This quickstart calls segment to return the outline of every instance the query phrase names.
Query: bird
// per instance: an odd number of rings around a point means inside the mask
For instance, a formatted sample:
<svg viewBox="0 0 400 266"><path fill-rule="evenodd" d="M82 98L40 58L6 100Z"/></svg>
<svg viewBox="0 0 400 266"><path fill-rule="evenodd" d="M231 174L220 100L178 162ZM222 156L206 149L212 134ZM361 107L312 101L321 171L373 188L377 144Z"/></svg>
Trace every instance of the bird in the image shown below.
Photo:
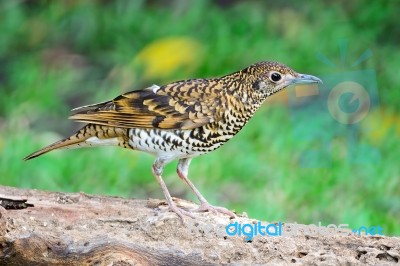
<svg viewBox="0 0 400 266"><path fill-rule="evenodd" d="M233 217L237 216L225 207L212 206L188 178L189 167L193 158L213 151L220 147L233 137L240 131L268 97L292 85L322 83L318 77L306 74L301 74L281 63L272 61L261 61L236 72L217 78L200 78L177 81L161 86L153 85L141 90L136 90L125 93L109 101L84 106L73 109L70 119L87 124L71 136L54 143L25 157L24 160L29 160L56 149L73 148L110 145L144 152L154 155L156 159L152 165L152 173L161 187L170 211L174 212L183 220L188 216L195 219L195 212L207 212L220 213ZM187 184L197 197L200 203L198 209L188 210L176 205L162 177L164 166L177 159L177 175Z"/></svg>

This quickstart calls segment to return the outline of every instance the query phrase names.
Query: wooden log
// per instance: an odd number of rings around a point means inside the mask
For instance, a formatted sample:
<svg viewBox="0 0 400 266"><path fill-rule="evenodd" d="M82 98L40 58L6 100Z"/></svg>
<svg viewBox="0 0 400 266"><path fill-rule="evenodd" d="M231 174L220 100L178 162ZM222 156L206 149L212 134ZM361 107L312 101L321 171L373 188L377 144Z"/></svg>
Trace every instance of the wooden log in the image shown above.
<svg viewBox="0 0 400 266"><path fill-rule="evenodd" d="M232 220L222 214L204 213L195 214L196 220L188 218L183 225L175 214L168 211L164 200L142 200L103 196L94 196L81 193L64 193L22 189L0 186L0 204L6 208L0 206L0 265L195 265L284 264L301 265L305 264L326 265L388 265L398 263L400 259L400 239L396 237L378 236L359 236L347 231L342 231L340 235L321 235L312 228L299 231L295 236L256 236L250 241L246 241L246 236L228 236L225 231L225 227L232 222L255 224L257 221L243 217ZM180 206L191 209L198 207L192 202L175 199ZM284 224L289 228L294 224Z"/></svg>

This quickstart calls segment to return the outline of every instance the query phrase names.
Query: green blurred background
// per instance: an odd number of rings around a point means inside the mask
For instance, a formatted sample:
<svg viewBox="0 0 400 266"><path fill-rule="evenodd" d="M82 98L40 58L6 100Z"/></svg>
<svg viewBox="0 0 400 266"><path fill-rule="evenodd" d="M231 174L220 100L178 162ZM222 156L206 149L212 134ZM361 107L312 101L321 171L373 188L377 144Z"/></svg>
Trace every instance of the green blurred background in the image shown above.
<svg viewBox="0 0 400 266"><path fill-rule="evenodd" d="M152 157L146 154L110 147L53 152L32 161L24 162L22 158L33 151L74 132L83 125L68 121L69 110L75 107L107 100L127 91L187 78L220 76L239 70L257 61L272 60L283 62L298 71L319 76L359 69L375 70L380 108L373 108L358 126L357 141L374 148L379 154L378 159L362 164L351 163L345 138L334 137L329 146L331 157L328 166L305 167L301 166L301 154L310 144L299 142L293 132L293 110L301 110L304 106L290 106L285 92L271 97L244 129L231 141L217 151L195 159L191 166L190 177L211 203L248 213L250 217L270 221L295 221L299 223L348 224L352 227L380 225L386 235L400 234L400 162L400 61L398 15L400 8L396 1L327 1L260 1L92 1L0 1L0 183L4 185L60 191L93 193L140 198L154 197L164 198L151 172ZM195 200L194 196L175 174L176 163L172 163L165 171L165 179L173 196ZM369 48L373 55L355 68L348 67ZM348 44L346 60L342 62L340 47L343 40ZM321 53L336 66L320 61ZM312 131L327 130L312 123Z"/></svg>

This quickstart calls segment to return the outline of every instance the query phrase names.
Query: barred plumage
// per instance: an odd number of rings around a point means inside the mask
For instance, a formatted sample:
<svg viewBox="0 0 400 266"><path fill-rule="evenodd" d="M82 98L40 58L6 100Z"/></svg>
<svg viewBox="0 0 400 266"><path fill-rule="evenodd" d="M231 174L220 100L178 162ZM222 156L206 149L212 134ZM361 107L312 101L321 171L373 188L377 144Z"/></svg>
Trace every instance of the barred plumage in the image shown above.
<svg viewBox="0 0 400 266"><path fill-rule="evenodd" d="M39 156L54 149L104 145L112 145L147 152L158 157L153 165L153 172L162 189L171 210L175 212L183 219L183 215L193 216L192 212L178 208L173 201L161 176L164 166L173 160L179 159L178 168L178 174L194 192L199 199L201 204L198 210L202 211L209 210L235 216L232 212L224 208L211 206L187 177L189 165L192 158L212 151L221 146L239 132L265 100L269 96L293 84L322 82L317 78L309 75L299 74L282 64L275 62L259 62L242 70L220 78L183 80L162 86L154 85L143 90L134 91L123 94L111 101L86 106L75 109L70 119L89 123L74 135L50 145L26 157L26 160Z"/></svg>

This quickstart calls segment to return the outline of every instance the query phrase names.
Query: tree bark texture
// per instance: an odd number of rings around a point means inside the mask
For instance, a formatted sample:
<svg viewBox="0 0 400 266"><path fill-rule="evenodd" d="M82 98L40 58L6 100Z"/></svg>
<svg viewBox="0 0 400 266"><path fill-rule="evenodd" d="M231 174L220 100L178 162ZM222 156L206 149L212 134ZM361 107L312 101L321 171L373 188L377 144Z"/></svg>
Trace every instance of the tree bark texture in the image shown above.
<svg viewBox="0 0 400 266"><path fill-rule="evenodd" d="M400 263L400 238L383 236L361 236L345 231L341 234L326 235L320 234L312 229L303 231L293 236L255 236L251 241L247 241L245 236L228 236L224 229L228 224L236 222L240 224L255 224L259 221L241 216L233 220L222 214L207 213L195 213L196 219L187 218L184 225L175 213L169 212L165 200L147 199L149 200L127 199L117 197L88 195L84 193L64 193L22 189L0 186L0 265L226 265L367 265L388 265ZM194 209L198 206L188 201L175 199L178 205L190 209ZM285 224L289 229L292 224Z"/></svg>

